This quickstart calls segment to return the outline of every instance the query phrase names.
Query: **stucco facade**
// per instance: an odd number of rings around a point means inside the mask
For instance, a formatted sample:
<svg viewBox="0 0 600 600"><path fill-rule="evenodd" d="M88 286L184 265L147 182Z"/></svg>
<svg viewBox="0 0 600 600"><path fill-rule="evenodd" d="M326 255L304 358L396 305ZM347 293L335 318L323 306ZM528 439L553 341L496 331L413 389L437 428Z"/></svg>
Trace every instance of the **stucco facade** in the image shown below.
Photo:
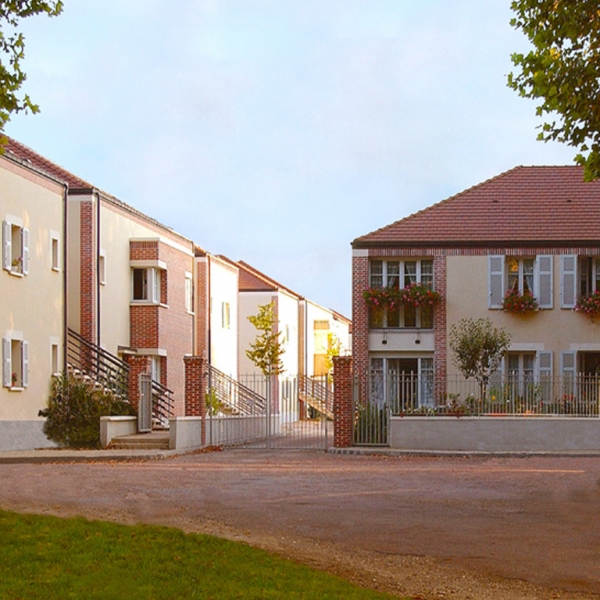
<svg viewBox="0 0 600 600"><path fill-rule="evenodd" d="M38 417L38 411L46 406L52 374L62 370L64 357L65 300L64 295L65 188L61 183L20 160L7 151L0 159L0 217L3 227L3 267L0 273L0 297L2 301L2 334L3 378L0 390L0 450L12 450L51 445L42 433L43 420Z"/></svg>
<svg viewBox="0 0 600 600"><path fill-rule="evenodd" d="M452 326L467 318L485 318L509 332L512 342L495 377L499 383L510 381L515 396L524 397L526 384L532 389L542 381L549 382L574 381L577 377L594 378L600 374L600 322L577 309L580 299L600 292L600 228L596 219L600 189L598 182L585 183L578 167L519 167L354 241L353 246L353 345L354 369L363 382L363 395L414 397L415 408L446 403L447 397L434 381L459 380L462 376L452 357L449 340ZM441 296L432 308L370 304L364 296L366 289L399 289L416 284L431 288ZM532 298L536 309L523 312L510 310L507 300L510 296ZM573 395L559 385L547 393L534 392L550 404ZM402 391L399 383L416 387L413 391Z"/></svg>

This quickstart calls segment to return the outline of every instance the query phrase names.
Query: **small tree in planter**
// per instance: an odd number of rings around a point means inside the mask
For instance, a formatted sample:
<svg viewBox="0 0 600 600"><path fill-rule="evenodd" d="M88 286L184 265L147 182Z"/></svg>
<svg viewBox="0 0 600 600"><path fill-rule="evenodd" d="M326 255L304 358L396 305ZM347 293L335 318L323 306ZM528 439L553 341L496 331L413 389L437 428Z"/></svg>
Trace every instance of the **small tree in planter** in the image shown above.
<svg viewBox="0 0 600 600"><path fill-rule="evenodd" d="M457 324L452 325L449 336L450 348L454 356L454 362L466 379L473 378L479 383L481 399L485 399L490 377L499 367L503 356L510 346L510 336L505 329L494 327L490 319L463 319Z"/></svg>

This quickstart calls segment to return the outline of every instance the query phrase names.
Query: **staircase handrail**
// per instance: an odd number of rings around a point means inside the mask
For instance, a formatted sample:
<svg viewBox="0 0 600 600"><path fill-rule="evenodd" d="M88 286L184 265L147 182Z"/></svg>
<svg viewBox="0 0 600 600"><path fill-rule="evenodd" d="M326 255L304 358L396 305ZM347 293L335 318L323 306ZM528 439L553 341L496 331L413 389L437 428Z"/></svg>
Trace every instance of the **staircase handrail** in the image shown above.
<svg viewBox="0 0 600 600"><path fill-rule="evenodd" d="M238 414L247 416L263 414L266 408L266 399L260 394L212 366L208 364L207 393L214 391L217 401L227 408L237 412Z"/></svg>
<svg viewBox="0 0 600 600"><path fill-rule="evenodd" d="M68 328L67 343L67 361L71 366L109 390L127 402L129 387L128 383L129 373L129 365L125 362L99 346L91 342L72 329Z"/></svg>

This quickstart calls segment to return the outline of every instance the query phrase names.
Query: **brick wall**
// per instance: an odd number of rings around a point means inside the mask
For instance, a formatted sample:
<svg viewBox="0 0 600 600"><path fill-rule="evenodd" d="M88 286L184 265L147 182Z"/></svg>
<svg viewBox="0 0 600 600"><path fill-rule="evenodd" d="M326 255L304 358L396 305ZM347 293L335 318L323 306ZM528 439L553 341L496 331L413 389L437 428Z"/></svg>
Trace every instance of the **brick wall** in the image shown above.
<svg viewBox="0 0 600 600"><path fill-rule="evenodd" d="M352 357L333 357L334 404L333 402L334 417L334 447L339 448L351 447L353 443L354 414Z"/></svg>
<svg viewBox="0 0 600 600"><path fill-rule="evenodd" d="M82 199L80 203L80 263L79 267L80 273L80 334L87 340L93 343L97 343L97 316L98 312L97 299L97 199L93 195L88 199Z"/></svg>
<svg viewBox="0 0 600 600"><path fill-rule="evenodd" d="M365 376L368 371L369 360L368 355L369 317L368 306L363 297L363 291L369 287L369 258L354 256L352 260L353 285L352 294L352 321L353 325L352 342L352 354L354 361L354 372L358 374L361 382L366 380ZM360 389L361 398L364 390Z"/></svg>
<svg viewBox="0 0 600 600"><path fill-rule="evenodd" d="M193 316L186 310L185 285L185 272L193 272L193 257L170 244L158 241L130 241L130 260L160 260L166 264L166 270L161 271L161 304L131 304L130 309L130 342L132 347L166 351L166 356L161 356L161 383L173 391L174 415L185 415L185 377L184 356L194 354L193 328L194 330Z"/></svg>
<svg viewBox="0 0 600 600"><path fill-rule="evenodd" d="M204 417L206 414L206 404L205 400L206 392L206 373L207 363L204 357L200 356L184 356L185 372L185 416L199 416ZM202 443L204 443L204 430Z"/></svg>
<svg viewBox="0 0 600 600"><path fill-rule="evenodd" d="M203 260L198 260L196 263L195 300L196 336L196 343L195 354L208 357L208 312L210 302L208 284L208 257Z"/></svg>

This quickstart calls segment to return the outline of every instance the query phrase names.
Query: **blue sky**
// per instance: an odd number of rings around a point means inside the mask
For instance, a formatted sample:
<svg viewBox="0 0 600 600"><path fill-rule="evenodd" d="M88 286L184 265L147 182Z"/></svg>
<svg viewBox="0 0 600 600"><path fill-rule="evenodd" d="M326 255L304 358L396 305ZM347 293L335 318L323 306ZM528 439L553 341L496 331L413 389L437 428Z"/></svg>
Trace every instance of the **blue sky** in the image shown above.
<svg viewBox="0 0 600 600"><path fill-rule="evenodd" d="M5 132L61 166L169 226L211 252L242 259L310 299L351 316L351 241L517 165L571 164L574 152L566 146L536 142L535 105L506 87L506 77L511 69L510 53L528 48L524 36L510 27L510 0L139 0L66 0L63 14L57 18L35 17L25 21L27 92L40 106L41 114L14 116Z"/></svg>

